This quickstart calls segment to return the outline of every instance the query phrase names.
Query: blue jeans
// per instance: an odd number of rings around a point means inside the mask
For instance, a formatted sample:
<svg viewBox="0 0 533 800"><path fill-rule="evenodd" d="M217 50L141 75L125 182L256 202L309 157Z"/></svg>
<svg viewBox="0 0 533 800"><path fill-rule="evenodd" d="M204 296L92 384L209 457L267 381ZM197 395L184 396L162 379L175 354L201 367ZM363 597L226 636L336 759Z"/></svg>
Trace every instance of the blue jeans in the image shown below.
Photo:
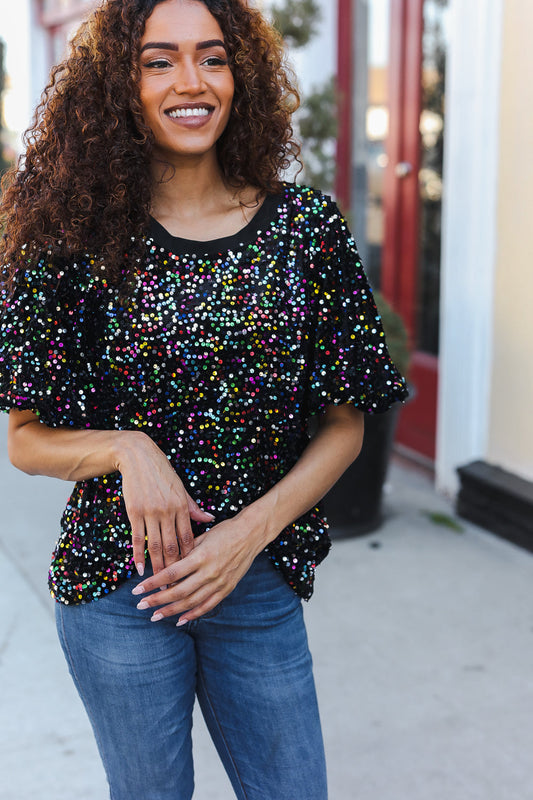
<svg viewBox="0 0 533 800"><path fill-rule="evenodd" d="M107 596L87 605L68 606L55 604L58 633L74 681L92 724L110 787L110 800L131 800L137 796L153 800L190 800L194 788L191 731L193 706L196 694L213 740L239 800L327 800L325 760L311 662L300 601L262 553L232 593L206 616L177 629L175 617L152 624L150 610L136 610L137 598L130 593L141 578L133 578Z"/></svg>

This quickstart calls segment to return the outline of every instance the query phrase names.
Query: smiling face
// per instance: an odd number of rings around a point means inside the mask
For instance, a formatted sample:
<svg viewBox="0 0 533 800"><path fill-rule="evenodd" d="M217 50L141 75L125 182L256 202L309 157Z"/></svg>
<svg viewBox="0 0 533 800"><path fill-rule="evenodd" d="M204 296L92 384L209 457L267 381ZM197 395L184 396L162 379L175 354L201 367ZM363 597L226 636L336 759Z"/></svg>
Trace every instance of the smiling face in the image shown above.
<svg viewBox="0 0 533 800"><path fill-rule="evenodd" d="M202 2L195 0L167 0L157 5L147 21L141 42L140 65L141 70L140 95L144 119L155 137L155 155L174 164L192 156L216 155L216 143L225 129L230 116L234 90L234 81L229 65L222 31L217 21Z"/></svg>

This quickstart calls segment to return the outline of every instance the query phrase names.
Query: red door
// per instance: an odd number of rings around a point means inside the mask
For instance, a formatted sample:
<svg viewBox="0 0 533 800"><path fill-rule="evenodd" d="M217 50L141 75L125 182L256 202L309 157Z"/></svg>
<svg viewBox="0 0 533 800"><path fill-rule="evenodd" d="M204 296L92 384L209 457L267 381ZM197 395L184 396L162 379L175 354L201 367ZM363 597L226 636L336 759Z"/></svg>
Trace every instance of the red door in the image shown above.
<svg viewBox="0 0 533 800"><path fill-rule="evenodd" d="M402 316L408 328L413 352L409 377L413 397L401 412L397 441L412 452L433 461L435 454L437 404L441 207L447 0L339 0L339 84L341 100L337 193L343 207L350 210L351 222L373 287L378 288Z"/></svg>

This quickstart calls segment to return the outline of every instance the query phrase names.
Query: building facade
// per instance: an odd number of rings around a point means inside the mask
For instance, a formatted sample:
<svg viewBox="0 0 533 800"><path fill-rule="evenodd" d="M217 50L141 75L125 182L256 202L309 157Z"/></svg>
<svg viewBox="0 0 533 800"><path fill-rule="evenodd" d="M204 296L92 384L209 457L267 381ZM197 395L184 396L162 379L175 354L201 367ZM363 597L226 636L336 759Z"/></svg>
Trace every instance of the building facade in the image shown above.
<svg viewBox="0 0 533 800"><path fill-rule="evenodd" d="M407 450L435 464L437 486L453 495L458 489L457 467L478 460L497 465L518 478L533 481L533 430L527 406L533 390L533 369L529 353L533 339L533 317L528 311L533 292L528 220L533 219L532 179L533 109L530 80L533 56L525 38L533 23L533 7L528 0L337 0L337 57L341 105L337 195L348 212L372 281L392 301L408 325L414 354L411 376L415 397L403 411L398 438Z"/></svg>

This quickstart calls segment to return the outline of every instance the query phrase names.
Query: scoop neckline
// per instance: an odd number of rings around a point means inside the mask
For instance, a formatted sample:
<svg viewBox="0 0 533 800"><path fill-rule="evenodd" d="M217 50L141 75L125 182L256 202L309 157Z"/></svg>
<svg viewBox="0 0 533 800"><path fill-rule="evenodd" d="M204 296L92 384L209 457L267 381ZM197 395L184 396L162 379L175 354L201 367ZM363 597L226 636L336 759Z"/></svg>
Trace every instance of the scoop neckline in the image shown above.
<svg viewBox="0 0 533 800"><path fill-rule="evenodd" d="M258 234L273 221L284 195L280 194L267 194L259 209L249 221L236 233L214 239L204 240L196 240L172 235L164 226L151 216L148 233L148 238L155 243L164 247L176 255L206 255L230 250L239 247L246 246L255 242Z"/></svg>

